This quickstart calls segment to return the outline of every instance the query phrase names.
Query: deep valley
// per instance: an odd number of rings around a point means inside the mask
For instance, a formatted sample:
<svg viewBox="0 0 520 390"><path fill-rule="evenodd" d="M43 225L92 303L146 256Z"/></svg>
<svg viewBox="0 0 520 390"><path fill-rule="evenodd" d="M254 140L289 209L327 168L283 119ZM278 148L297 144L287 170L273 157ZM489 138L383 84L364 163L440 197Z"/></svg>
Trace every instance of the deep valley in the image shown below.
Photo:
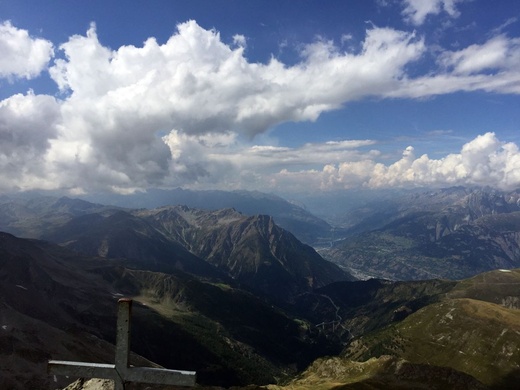
<svg viewBox="0 0 520 390"><path fill-rule="evenodd" d="M109 362L113 359L116 302L122 295L135 300L132 340L132 363L197 371L199 385L227 387L251 385L293 389L371 388L451 388L511 388L520 375L520 260L518 254L518 199L513 194L455 189L427 195L413 194L378 226L373 225L378 206L367 217L367 231L357 227L335 229L345 237L318 251L278 225L275 216L242 213L232 208L203 209L185 205L164 206L150 209L103 205L70 198L36 197L29 199L3 198L0 204L0 263L1 389L62 388L73 379L48 377L45 363L50 359ZM378 276L365 280L355 279L358 274Z"/></svg>

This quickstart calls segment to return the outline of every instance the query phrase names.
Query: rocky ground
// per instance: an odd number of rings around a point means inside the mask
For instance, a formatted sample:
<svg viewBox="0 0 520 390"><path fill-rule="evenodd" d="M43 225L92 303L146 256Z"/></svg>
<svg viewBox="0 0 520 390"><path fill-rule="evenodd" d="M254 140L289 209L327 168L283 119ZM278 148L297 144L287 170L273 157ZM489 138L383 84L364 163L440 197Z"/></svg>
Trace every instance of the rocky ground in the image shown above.
<svg viewBox="0 0 520 390"><path fill-rule="evenodd" d="M112 381L103 379L94 378L89 380L80 379L72 383L63 390L114 390L114 385ZM125 384L125 390L185 390L189 388L183 387L159 385L139 384ZM259 390L263 388L253 385L252 386L240 387L232 387L228 390ZM221 387L217 387L197 386L193 389L200 390L225 390Z"/></svg>

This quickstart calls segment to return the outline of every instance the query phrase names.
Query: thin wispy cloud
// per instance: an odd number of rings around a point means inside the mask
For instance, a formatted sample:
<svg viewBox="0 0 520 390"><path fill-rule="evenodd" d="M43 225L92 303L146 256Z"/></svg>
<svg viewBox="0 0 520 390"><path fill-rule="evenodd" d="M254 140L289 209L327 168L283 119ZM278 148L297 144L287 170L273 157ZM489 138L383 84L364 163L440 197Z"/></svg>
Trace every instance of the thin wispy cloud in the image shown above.
<svg viewBox="0 0 520 390"><path fill-rule="evenodd" d="M460 13L457 8L457 4L462 2L465 0L404 0L404 4L403 15L408 22L417 26L423 24L429 15L437 15L443 12L453 18L459 17Z"/></svg>

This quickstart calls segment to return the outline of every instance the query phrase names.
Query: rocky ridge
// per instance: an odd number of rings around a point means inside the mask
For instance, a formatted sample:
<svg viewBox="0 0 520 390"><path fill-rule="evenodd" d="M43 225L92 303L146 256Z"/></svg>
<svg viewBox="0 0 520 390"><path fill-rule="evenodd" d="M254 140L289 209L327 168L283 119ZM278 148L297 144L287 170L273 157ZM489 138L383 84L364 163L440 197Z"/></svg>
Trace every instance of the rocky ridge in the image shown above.
<svg viewBox="0 0 520 390"><path fill-rule="evenodd" d="M207 212L182 206L136 211L137 215L144 218L169 237L182 244L190 251L226 273L234 279L252 288L257 292L275 297L284 297L288 299L297 295L328 284L335 281L354 279L332 263L325 261L309 246L302 244L289 232L277 226L272 217L264 215L252 216L245 216L232 209Z"/></svg>

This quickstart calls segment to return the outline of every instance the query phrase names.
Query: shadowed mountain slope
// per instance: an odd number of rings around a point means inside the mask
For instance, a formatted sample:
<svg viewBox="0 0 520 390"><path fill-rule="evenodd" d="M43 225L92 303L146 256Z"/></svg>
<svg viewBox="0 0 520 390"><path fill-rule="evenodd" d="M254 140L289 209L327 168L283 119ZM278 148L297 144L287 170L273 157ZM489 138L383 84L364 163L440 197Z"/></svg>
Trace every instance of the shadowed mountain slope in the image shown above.
<svg viewBox="0 0 520 390"><path fill-rule="evenodd" d="M253 290L277 299L290 300L297 295L339 280L353 280L351 276L342 271L339 267L321 258L311 247L301 243L290 233L275 224L273 218L263 215L247 217L231 209L210 212L179 206L158 209L137 211L136 214L144 218L169 237L181 243L190 251L219 269L224 271L235 280Z"/></svg>
<svg viewBox="0 0 520 390"><path fill-rule="evenodd" d="M114 259L125 259L126 266L132 266L149 270L166 271L180 270L196 275L208 277L215 277L224 276L217 269L187 250L177 242L170 240L146 221L125 211L114 211L109 214L88 214L74 218L65 224L42 235L44 239L55 242L63 246L89 256L97 256Z"/></svg>
<svg viewBox="0 0 520 390"><path fill-rule="evenodd" d="M142 270L129 270L122 266L123 262L81 256L64 248L42 241L20 239L5 233L0 233L0 339L1 388L23 389L28 383L33 388L48 388L51 379L45 373L45 362L49 359L89 361L109 363L113 362L113 342L115 335L115 315L117 298L124 295L136 299L132 323L132 350L169 368L197 370L200 383L229 386L250 383L268 383L291 373L298 367L302 368L318 356L339 352L338 347L324 339L314 338L308 331L310 325L303 321L293 319L282 311L248 293L225 284L202 281L179 271L167 274ZM135 357L135 364L151 364L143 359Z"/></svg>
<svg viewBox="0 0 520 390"><path fill-rule="evenodd" d="M323 259L310 247L297 240L294 235L276 225L273 218L264 215L248 216L231 209L210 211L179 206L149 210L143 209L135 210L115 208L93 204L80 200L43 198L28 200L8 200L1 204L5 215L10 210L9 219L4 223L11 231L22 232L27 236L45 239L87 255L109 258L125 258L127 266L165 272L180 270L202 277L220 278L229 283L229 277L255 292L266 295L279 301L290 300L296 295L338 280L352 280L353 278L337 266Z"/></svg>
<svg viewBox="0 0 520 390"><path fill-rule="evenodd" d="M106 337L113 337L115 318L115 309L113 291L99 276L84 272L84 267L94 264L96 259L83 259L59 247L42 242L19 239L5 233L0 233L0 346L0 365L2 369L0 388L18 389L35 388L47 388L49 379L46 374L46 361L51 358L76 359L80 357L94 361L110 361L113 357L110 344L102 340Z"/></svg>
<svg viewBox="0 0 520 390"><path fill-rule="evenodd" d="M9 388L46 387L51 379L44 374L46 360L51 358L103 362L111 362L117 296L132 296L136 302L133 320L132 346L134 351L169 368L198 370L200 383L217 385L264 384L292 374L319 356L338 353L339 347L356 332L345 338L331 336L349 327L360 333L350 342L341 359L319 360L297 379L292 388L367 388L385 388L413 388L421 383L437 387L452 383L461 383L468 388L479 388L479 381L493 388L504 388L518 380L520 319L518 313L520 270L491 272L458 282L429 281L392 283L387 281L339 282L302 295L318 299L295 305L302 316L296 318L252 295L226 284L200 280L179 271L171 274L125 269L120 261L83 257L66 249L46 242L21 239L2 233L0 237L0 332L2 384ZM341 374L358 372L358 383L343 382ZM339 322L328 329L317 322L328 317ZM365 365L349 361L369 359ZM316 375L322 376L317 387ZM137 359L136 364L150 364Z"/></svg>

